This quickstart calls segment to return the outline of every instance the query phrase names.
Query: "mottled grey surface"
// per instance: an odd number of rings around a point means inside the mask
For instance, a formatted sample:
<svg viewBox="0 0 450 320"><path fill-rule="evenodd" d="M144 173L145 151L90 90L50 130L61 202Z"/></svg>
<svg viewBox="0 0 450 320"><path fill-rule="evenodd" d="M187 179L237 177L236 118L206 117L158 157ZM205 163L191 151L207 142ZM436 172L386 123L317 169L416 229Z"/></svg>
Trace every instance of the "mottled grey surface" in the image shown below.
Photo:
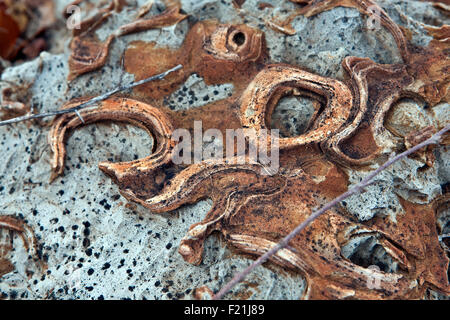
<svg viewBox="0 0 450 320"><path fill-rule="evenodd" d="M118 192L117 186L97 168L101 160L123 161L146 157L153 142L141 129L115 124L94 124L76 131L67 142L67 157L65 174L50 184L50 151L46 141L49 128L35 123L21 123L0 128L2 159L0 163L0 214L20 216L36 233L41 256L49 268L44 272L27 255L16 234L13 238L15 250L9 255L17 270L0 278L0 293L8 298L107 299L155 299L192 298L192 290L204 284L217 291L238 271L242 269L252 261L236 255L228 250L220 237L212 236L206 242L204 259L200 267L187 264L177 252L178 244L190 225L201 220L212 205L209 201L203 201L168 214L152 214L144 207L128 203ZM341 60L348 55L367 57L381 63L400 62L399 54L390 34L383 29L377 32L365 30L366 19L355 9L337 8L311 18L297 17L292 24L298 32L293 36L287 36L268 28L256 17L240 18L229 0L184 1L183 9L198 20L214 18L227 23L246 23L264 30L273 61L299 65L325 76L342 78ZM153 30L123 37L114 41L108 62L102 70L82 76L67 84L69 33L64 31L64 22L60 20L61 30L55 33L54 47L33 61L6 69L1 76L1 89L11 84L31 84L32 103L36 111L55 110L72 98L103 93L124 82L132 81L134 77L122 70L121 56L128 44L133 40L156 41L159 46L179 47L189 29L186 19L175 27ZM438 160L435 168L418 172L422 164L415 160L404 160L378 178L378 182L362 196L355 196L346 202L347 209L361 220L367 220L377 214L389 214L394 220L399 205L395 193L417 202L417 195L430 199L440 193L441 185L449 182L449 149L436 150ZM273 299L299 299L305 287L302 277L286 273L275 267L259 267L244 283L235 288L228 298ZM165 100L173 109L184 109L203 104L206 94L213 100L227 97L233 90L233 85L207 86L199 76L193 75L184 84L190 94L181 98L176 91ZM428 4L418 1L395 1L397 5L391 8L390 1L380 1L399 24L410 27L417 21L433 24L445 18ZM254 15L267 18L286 15L295 5L286 1L264 1L274 4L274 9L257 10L257 0L247 0L243 8ZM136 11L129 7L120 14L113 14L97 33L103 40L119 26L133 20ZM283 120L281 109L288 110L291 118L306 119L302 108L296 108L297 102L288 100L273 115ZM427 43L422 28L415 26L414 42ZM69 0L57 1L56 13L61 20L60 13ZM364 174L349 171L350 182L357 182ZM164 7L157 0L150 14L161 12ZM0 230L0 241L10 241L8 232ZM355 244L355 248L344 250L349 256L362 245ZM403 13L411 19L404 21L399 12ZM394 147L397 142L393 137L388 137ZM137 8L147 1L138 1Z"/></svg>
<svg viewBox="0 0 450 320"><path fill-rule="evenodd" d="M196 74L192 74L180 88L165 99L165 104L173 110L183 110L198 107L217 101L227 98L231 96L234 88L233 84L206 85L203 79Z"/></svg>

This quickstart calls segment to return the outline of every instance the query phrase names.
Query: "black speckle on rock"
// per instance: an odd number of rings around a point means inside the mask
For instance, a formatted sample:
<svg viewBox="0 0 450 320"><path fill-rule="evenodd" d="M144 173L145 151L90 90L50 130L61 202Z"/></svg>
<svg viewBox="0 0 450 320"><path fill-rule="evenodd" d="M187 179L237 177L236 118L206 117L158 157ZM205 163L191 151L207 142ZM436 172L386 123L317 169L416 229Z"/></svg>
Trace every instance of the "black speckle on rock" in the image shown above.
<svg viewBox="0 0 450 320"><path fill-rule="evenodd" d="M83 247L84 247L86 248L90 246L90 240L88 238L84 238L83 241Z"/></svg>
<svg viewBox="0 0 450 320"><path fill-rule="evenodd" d="M109 269L111 265L109 264L111 263L105 263L102 268L102 270L106 270Z"/></svg>
<svg viewBox="0 0 450 320"><path fill-rule="evenodd" d="M15 300L17 297L17 291L14 290L10 292L10 298L11 300Z"/></svg>
<svg viewBox="0 0 450 320"><path fill-rule="evenodd" d="M112 207L111 206L107 201L108 200L104 199L100 201L99 204L103 206L106 210L108 210Z"/></svg>

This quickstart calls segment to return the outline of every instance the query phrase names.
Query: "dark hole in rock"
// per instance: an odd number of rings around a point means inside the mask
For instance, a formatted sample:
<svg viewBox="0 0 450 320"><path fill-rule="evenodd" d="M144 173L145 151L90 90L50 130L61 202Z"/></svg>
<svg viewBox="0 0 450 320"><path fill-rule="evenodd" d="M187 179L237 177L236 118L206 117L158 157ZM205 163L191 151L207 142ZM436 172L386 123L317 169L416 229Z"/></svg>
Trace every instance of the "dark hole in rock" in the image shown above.
<svg viewBox="0 0 450 320"><path fill-rule="evenodd" d="M244 33L242 32L237 32L233 37L233 42L239 46L243 45L245 42L246 38Z"/></svg>
<svg viewBox="0 0 450 320"><path fill-rule="evenodd" d="M381 271L389 273L396 273L399 268L398 264L387 252L382 245L380 245L374 236L362 236L353 239L340 249L343 256L355 264L365 268L372 266L378 266Z"/></svg>
<svg viewBox="0 0 450 320"><path fill-rule="evenodd" d="M279 130L280 137L284 138L297 136L306 132L309 128L315 114L314 100L312 98L300 96L300 97L287 96L280 99L273 112L271 118L270 128Z"/></svg>

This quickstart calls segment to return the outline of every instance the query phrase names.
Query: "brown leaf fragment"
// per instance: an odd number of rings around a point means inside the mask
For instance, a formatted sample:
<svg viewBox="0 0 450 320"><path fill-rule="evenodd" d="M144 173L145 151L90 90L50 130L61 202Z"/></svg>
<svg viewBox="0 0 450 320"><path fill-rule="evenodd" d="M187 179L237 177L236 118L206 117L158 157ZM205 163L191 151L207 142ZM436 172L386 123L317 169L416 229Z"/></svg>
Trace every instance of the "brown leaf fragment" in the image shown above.
<svg viewBox="0 0 450 320"><path fill-rule="evenodd" d="M6 7L0 3L0 57L7 59L13 58L17 50L15 47L17 41L20 34L20 30L19 26L16 22L6 11Z"/></svg>

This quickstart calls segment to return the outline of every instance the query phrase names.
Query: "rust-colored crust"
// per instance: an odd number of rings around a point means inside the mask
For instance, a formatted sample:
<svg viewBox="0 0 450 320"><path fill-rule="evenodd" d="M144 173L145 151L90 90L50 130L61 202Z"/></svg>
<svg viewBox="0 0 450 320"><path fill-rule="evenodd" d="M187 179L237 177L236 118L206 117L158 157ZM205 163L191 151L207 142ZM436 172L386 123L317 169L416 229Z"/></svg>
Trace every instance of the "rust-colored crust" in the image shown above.
<svg viewBox="0 0 450 320"><path fill-rule="evenodd" d="M177 50L158 47L153 43L147 43L139 41L132 43L124 55L124 63L126 71L135 75L137 80L143 79L166 70L178 64L182 64L184 68L171 74L163 80L147 83L134 90L141 99L157 100L172 93L191 75L195 73L204 78L207 84L231 83L235 85L236 93L242 92L255 75L267 62L267 56L264 36L262 32L244 25L222 25L210 20L197 23L191 28L182 46ZM239 33L246 40L241 44L237 44L233 39ZM142 61L147 61L143 66Z"/></svg>

